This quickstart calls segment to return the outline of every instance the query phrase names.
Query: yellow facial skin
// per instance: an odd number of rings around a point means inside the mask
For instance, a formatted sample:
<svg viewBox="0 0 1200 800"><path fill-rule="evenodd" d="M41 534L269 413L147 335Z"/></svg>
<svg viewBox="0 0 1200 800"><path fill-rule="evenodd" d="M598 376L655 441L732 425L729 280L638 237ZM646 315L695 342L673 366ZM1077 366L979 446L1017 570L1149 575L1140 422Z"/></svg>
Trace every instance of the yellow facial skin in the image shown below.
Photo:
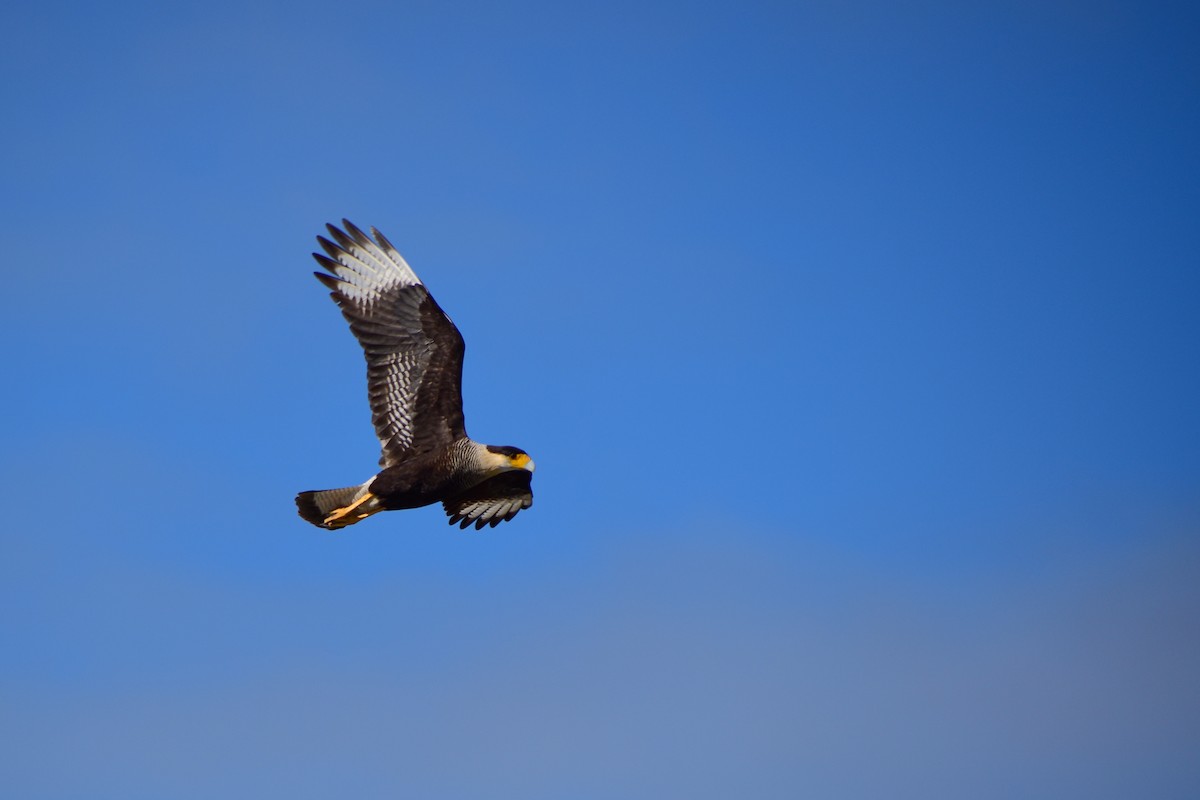
<svg viewBox="0 0 1200 800"><path fill-rule="evenodd" d="M522 453L511 457L509 461L512 467L519 469L525 469L533 473L535 466L533 460L526 454Z"/></svg>
<svg viewBox="0 0 1200 800"><path fill-rule="evenodd" d="M533 460L526 454L505 455L488 451L483 454L483 460L487 470L492 475L507 471L522 469L532 473L535 467Z"/></svg>

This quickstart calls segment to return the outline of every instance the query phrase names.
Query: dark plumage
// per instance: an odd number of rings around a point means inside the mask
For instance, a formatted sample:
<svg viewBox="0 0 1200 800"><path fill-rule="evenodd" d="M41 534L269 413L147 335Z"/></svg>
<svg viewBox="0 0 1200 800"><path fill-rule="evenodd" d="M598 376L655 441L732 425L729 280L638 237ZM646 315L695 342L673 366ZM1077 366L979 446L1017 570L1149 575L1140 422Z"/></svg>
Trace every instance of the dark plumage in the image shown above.
<svg viewBox="0 0 1200 800"><path fill-rule="evenodd" d="M318 526L332 529L345 527L379 511L410 508L441 502L453 525L494 526L532 505L531 480L534 464L525 451L511 446L489 446L472 441L466 434L462 409L461 376L465 346L461 334L390 242L373 227L372 238L344 219L345 232L328 224L331 239L316 237L326 254L312 254L325 272L313 273L328 288L365 352L371 416L381 445L380 472L362 485L330 490L301 492L295 500L301 517Z"/></svg>

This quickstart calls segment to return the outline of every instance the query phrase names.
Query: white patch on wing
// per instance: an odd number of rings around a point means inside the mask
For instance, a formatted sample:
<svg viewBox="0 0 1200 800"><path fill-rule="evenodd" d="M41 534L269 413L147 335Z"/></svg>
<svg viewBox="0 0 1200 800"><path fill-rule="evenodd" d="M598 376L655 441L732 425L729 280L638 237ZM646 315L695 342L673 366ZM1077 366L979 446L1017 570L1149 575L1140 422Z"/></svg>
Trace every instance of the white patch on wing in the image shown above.
<svg viewBox="0 0 1200 800"><path fill-rule="evenodd" d="M344 221L349 235L338 241L339 250L331 255L339 263L334 272L346 282L339 288L350 299L369 304L391 291L413 285L421 285L421 281L404 259L376 229L371 229L375 237L387 245L383 246L364 235L360 238L354 235L358 230Z"/></svg>

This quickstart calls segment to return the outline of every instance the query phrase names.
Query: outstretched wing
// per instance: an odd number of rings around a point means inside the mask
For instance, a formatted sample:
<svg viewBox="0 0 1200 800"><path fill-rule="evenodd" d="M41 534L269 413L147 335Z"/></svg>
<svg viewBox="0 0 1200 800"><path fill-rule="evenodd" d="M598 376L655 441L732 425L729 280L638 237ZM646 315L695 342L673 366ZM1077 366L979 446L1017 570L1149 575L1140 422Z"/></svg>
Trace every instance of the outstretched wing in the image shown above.
<svg viewBox="0 0 1200 800"><path fill-rule="evenodd" d="M318 263L331 274L314 273L328 287L364 351L367 364L368 393L374 426L382 447L380 466L392 466L412 454L441 449L465 435L461 394L461 372L465 346L461 335L399 253L381 233L371 227L372 238L344 219L345 232L332 225L326 226L333 240L316 237L327 255L313 253Z"/></svg>
<svg viewBox="0 0 1200 800"><path fill-rule="evenodd" d="M494 527L502 521L509 521L521 510L531 507L533 499L531 484L532 473L523 469L503 472L462 493L442 501L451 525L457 523L464 529L473 523L478 531L486 524Z"/></svg>

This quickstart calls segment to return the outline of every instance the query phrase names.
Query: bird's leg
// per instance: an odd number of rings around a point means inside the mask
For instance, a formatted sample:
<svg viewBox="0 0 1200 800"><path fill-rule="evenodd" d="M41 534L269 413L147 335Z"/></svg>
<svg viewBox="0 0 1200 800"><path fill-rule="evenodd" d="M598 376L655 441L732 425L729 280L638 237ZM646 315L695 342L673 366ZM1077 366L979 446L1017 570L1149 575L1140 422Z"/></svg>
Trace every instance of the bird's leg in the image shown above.
<svg viewBox="0 0 1200 800"><path fill-rule="evenodd" d="M368 492L348 506L333 510L322 522L328 528L339 528L353 524L381 510L377 503L373 503L365 509L357 511L365 503L376 500L376 496Z"/></svg>

